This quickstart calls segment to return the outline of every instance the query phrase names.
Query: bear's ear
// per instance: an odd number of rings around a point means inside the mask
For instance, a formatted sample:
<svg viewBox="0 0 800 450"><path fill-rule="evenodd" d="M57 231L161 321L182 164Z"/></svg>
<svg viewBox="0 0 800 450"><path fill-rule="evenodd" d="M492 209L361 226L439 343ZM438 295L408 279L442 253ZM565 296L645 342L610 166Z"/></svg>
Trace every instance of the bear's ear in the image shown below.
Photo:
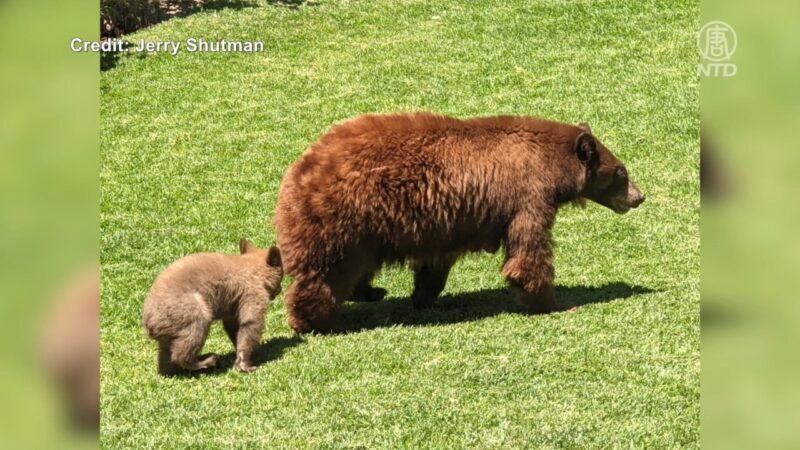
<svg viewBox="0 0 800 450"><path fill-rule="evenodd" d="M273 246L268 249L267 258L267 265L278 268L282 267L282 263L280 251L276 246Z"/></svg>
<svg viewBox="0 0 800 450"><path fill-rule="evenodd" d="M240 254L244 254L250 251L252 251L256 249L256 247L250 242L246 239L242 238L240 241L239 245L240 249Z"/></svg>
<svg viewBox="0 0 800 450"><path fill-rule="evenodd" d="M592 133L592 131L588 123L586 122L581 122L578 124L578 128L579 128L586 133Z"/></svg>
<svg viewBox="0 0 800 450"><path fill-rule="evenodd" d="M590 133L584 132L577 137L575 145L575 151L576 155L581 162L588 166L589 165L596 160L597 155L595 138Z"/></svg>

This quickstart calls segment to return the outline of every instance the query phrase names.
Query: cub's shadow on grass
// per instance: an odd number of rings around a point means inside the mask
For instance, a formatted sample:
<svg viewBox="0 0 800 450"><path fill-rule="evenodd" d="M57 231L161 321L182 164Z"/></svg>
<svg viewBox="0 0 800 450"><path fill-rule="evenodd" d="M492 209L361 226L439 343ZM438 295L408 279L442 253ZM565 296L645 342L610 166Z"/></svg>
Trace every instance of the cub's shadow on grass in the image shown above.
<svg viewBox="0 0 800 450"><path fill-rule="evenodd" d="M433 307L420 311L414 310L408 298L395 298L373 303L349 303L344 306L336 333L347 333L397 325L422 325L451 324L478 320L504 313L516 313L525 314L521 307L512 301L512 295L506 288L501 289L490 289L443 296L438 299ZM599 287L573 286L556 288L557 299L561 305L570 307L624 300L642 294L656 292L650 288L619 282L614 282Z"/></svg>
<svg viewBox="0 0 800 450"><path fill-rule="evenodd" d="M261 370L264 365L270 362L281 358L285 351L304 342L304 338L296 335L291 337L278 337L262 344L253 354L253 363ZM236 357L236 352L232 351L228 353L218 355L216 368L194 372L180 372L176 376L184 378L194 378L203 375L218 375L226 373L232 370Z"/></svg>

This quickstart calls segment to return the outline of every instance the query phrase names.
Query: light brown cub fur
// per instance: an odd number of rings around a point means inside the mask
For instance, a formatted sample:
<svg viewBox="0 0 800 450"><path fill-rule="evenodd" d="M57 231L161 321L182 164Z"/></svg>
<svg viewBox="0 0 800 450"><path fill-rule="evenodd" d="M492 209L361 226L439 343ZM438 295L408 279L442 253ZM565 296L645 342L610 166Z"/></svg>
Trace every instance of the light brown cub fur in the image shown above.
<svg viewBox="0 0 800 450"><path fill-rule="evenodd" d="M279 294L283 273L279 248L259 249L243 238L240 242L240 256L215 253L200 253L187 256L171 264L157 278L144 305L143 322L149 336L160 343L159 372L166 376L182 371L196 371L216 366L217 356L213 354L198 357L208 335L211 323L218 318L222 320L224 329L236 348L235 370L250 372L256 369L252 362L252 354L259 344L263 332L265 315L270 301Z"/></svg>

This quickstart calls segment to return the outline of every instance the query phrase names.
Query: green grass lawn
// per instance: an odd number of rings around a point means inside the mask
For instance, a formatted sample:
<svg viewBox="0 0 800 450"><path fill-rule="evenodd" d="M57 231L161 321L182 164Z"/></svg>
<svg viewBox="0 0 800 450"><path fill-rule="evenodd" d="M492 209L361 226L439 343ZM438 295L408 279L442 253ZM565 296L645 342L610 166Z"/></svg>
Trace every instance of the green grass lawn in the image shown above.
<svg viewBox="0 0 800 450"><path fill-rule="evenodd" d="M102 446L106 448L370 448L699 447L699 94L696 40L698 1L590 2L321 1L295 7L264 2L194 14L140 31L127 39L182 40L194 38L265 41L263 54L191 53L122 56L101 78L102 384ZM575 312L532 317L521 314L510 300L499 272L503 255L475 254L457 264L437 308L417 313L410 306L411 274L404 268L385 269L375 282L391 291L384 303L345 305L341 334L295 336L288 326L281 295L270 308L257 371L249 376L227 370L194 378L165 379L156 374L156 345L147 339L140 323L141 305L154 278L169 262L194 251L236 251L240 236L264 246L276 241L272 220L280 181L286 168L332 124L366 112L429 110L461 117L503 114L535 115L567 122L588 121L602 142L622 159L648 199L640 208L622 217L596 204L561 211L554 231L558 293L564 303L582 306ZM231 366L233 348L216 325L204 350L224 354L223 364Z"/></svg>

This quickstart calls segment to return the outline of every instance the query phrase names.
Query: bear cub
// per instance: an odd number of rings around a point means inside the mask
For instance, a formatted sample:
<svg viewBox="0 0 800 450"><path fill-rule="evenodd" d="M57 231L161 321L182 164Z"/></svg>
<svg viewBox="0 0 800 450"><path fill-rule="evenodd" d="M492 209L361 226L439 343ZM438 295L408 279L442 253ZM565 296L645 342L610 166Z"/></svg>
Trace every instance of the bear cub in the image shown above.
<svg viewBox="0 0 800 450"><path fill-rule="evenodd" d="M234 344L236 351L235 370L252 373L256 368L250 358L260 343L269 302L279 294L283 273L280 250L276 247L262 250L243 238L240 242L240 256L217 253L197 253L179 259L166 268L156 279L143 308L143 323L149 336L159 343L158 371L163 375L172 375L184 371L195 371L216 367L217 355L211 354L199 356L214 320L221 319L226 333Z"/></svg>

